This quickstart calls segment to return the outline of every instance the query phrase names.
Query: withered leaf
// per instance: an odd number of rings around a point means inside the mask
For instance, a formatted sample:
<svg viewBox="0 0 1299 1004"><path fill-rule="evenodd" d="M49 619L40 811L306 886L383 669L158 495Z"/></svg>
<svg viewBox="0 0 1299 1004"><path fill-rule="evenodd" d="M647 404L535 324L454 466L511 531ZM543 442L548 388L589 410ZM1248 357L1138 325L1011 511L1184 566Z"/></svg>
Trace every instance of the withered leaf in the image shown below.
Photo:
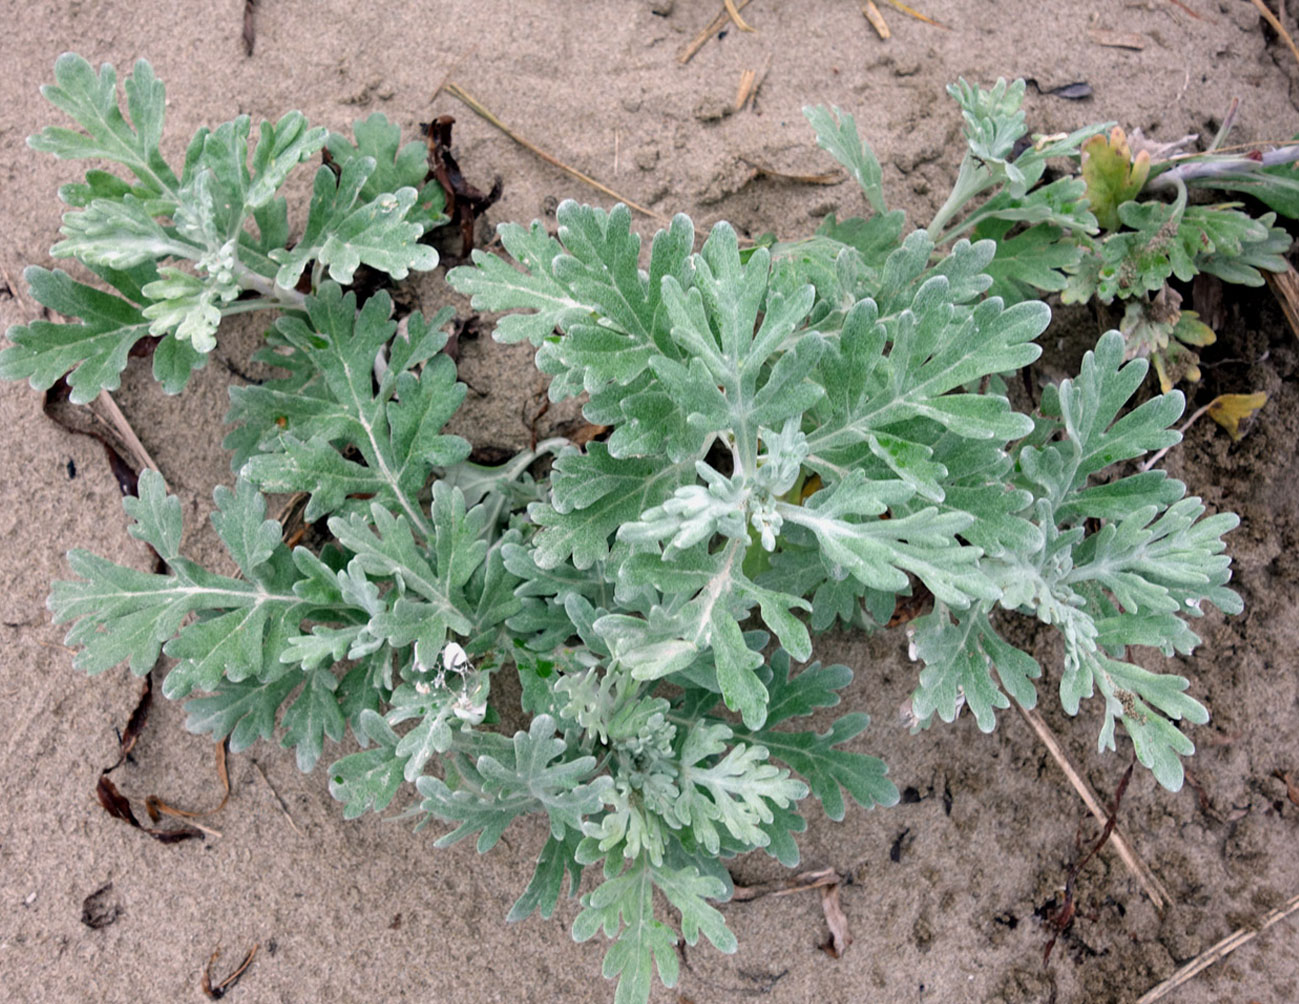
<svg viewBox="0 0 1299 1004"><path fill-rule="evenodd" d="M839 892L841 886L837 884L821 887L821 903L830 933L829 940L822 946L822 950L835 959L841 958L848 947L852 944L853 940L848 928L848 920L842 909Z"/></svg>
<svg viewBox="0 0 1299 1004"><path fill-rule="evenodd" d="M185 827L165 830L143 826L136 817L127 798L121 794L106 774L101 774L96 789L96 794L102 807L111 815L140 830L161 843L176 843L196 837L202 839L204 835L201 830L191 827Z"/></svg>

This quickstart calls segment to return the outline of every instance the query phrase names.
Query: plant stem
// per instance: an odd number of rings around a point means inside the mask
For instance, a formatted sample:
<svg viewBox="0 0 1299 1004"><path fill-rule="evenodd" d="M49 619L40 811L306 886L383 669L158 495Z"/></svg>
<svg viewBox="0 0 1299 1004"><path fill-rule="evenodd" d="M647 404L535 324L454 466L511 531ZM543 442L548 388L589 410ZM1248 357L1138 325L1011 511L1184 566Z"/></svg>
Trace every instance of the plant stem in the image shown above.
<svg viewBox="0 0 1299 1004"><path fill-rule="evenodd" d="M241 288L258 293L270 300L274 301L273 305L289 309L305 310L306 295L294 289L281 287L272 280L254 271L241 262L236 261L233 270L235 280Z"/></svg>
<svg viewBox="0 0 1299 1004"><path fill-rule="evenodd" d="M957 179L948 198L926 229L931 235L941 232L942 229L970 199L986 188L990 180L989 172L984 168L975 165L968 153L962 162ZM943 242L936 240L936 245Z"/></svg>

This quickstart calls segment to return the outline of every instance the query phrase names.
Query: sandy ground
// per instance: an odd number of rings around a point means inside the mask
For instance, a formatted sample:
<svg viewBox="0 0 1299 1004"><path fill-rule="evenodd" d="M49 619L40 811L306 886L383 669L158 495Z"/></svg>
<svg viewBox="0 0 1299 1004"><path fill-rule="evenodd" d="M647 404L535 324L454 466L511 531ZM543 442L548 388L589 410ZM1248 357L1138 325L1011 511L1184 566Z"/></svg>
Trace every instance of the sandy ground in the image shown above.
<svg viewBox="0 0 1299 1004"><path fill-rule="evenodd" d="M600 198L504 138L449 97L428 98L447 74L526 135L657 212L689 211L701 227L725 217L747 234L804 235L826 211L859 212L859 191L754 178L751 163L802 174L829 169L799 111L808 102L831 102L853 112L884 163L887 191L920 224L946 193L959 158L957 113L941 88L956 77L1034 76L1044 88L1087 79L1096 96L1082 105L1031 93L1026 106L1033 131L1053 132L1108 118L1164 138L1213 132L1233 96L1242 99L1238 140L1292 136L1299 69L1246 0L1097 0L1089 4L923 0L947 32L905 17L883 3L894 37L881 43L853 0L754 0L743 13L756 32L726 31L682 67L677 50L721 8L718 0L385 4L331 0L260 0L253 57L242 54L242 3L163 4L136 0L42 0L9 8L0 51L1 320L6 326L35 316L18 278L27 263L45 264L60 221L55 186L78 177L78 168L32 154L23 138L60 118L36 94L64 49L124 68L145 55L169 88L168 152L177 156L196 127L244 113L274 118L291 107L336 130L377 109L409 128L435 114L455 114L459 162L484 188L499 174L506 188L489 221L546 218L560 198ZM893 723L914 675L898 635L823 637L818 657L850 663L859 675L847 704L876 718L860 748L885 756L907 798L897 808L813 822L802 843L805 864L852 875L842 899L856 943L837 961L818 950L826 929L814 892L724 907L742 946L735 957L691 949L677 991L655 990L655 1001L1133 1001L1187 960L1299 892L1299 811L1272 772L1299 770L1296 588L1299 494L1293 459L1299 426L1296 342L1265 295L1234 298L1196 402L1223 391L1268 390L1273 400L1250 436L1234 446L1213 427L1196 427L1169 466L1211 502L1245 517L1232 542L1246 614L1203 623L1204 648L1180 666L1215 719L1196 733L1195 784L1172 796L1139 772L1123 802L1122 826L1175 900L1161 918L1108 851L1079 880L1080 917L1044 966L1041 912L1061 892L1084 810L1038 741L1015 714L985 737L968 717L914 738ZM573 900L550 922L503 923L545 836L538 824L516 825L492 854L479 858L469 842L439 852L428 835L371 816L345 823L322 774L299 775L291 753L266 745L230 759L231 798L206 841L163 846L105 815L92 795L99 768L112 762L140 684L121 669L88 682L76 673L43 604L73 545L147 568L145 549L126 535L117 488L98 444L50 424L27 386L0 386L3 486L0 581L0 767L7 792L0 815L0 1000L89 1002L201 1000L200 971L218 947L222 973L256 943L262 949L230 1001L609 1001L613 988L598 976L603 943L572 944ZM205 523L213 486L230 480L221 424L231 372L210 364L182 398L165 398L142 366L133 366L116 397L185 504L190 554L216 561L215 537ZM159 699L131 762L114 775L124 792L196 807L219 800L210 743L183 731L183 711ZM1165 1000L1273 1004L1299 999L1299 920L1283 922ZM480 445L515 448L530 435L520 416L540 382L519 375L528 350L507 351L485 338L467 347L462 373L486 395L466 422ZM1095 716L1069 721L1046 699L1046 717L1099 792L1113 792L1127 758L1094 754ZM1047 332L1037 380L1063 376L1095 336L1093 321L1080 311ZM725 115L744 68L767 73L753 109ZM223 331L220 358L246 359L257 331ZM775 863L756 855L734 865L744 883L776 877ZM1140 35L1141 51L1097 45L1095 29ZM449 298L438 276L415 289L426 308ZM1024 630L1048 668L1059 661L1048 637Z"/></svg>

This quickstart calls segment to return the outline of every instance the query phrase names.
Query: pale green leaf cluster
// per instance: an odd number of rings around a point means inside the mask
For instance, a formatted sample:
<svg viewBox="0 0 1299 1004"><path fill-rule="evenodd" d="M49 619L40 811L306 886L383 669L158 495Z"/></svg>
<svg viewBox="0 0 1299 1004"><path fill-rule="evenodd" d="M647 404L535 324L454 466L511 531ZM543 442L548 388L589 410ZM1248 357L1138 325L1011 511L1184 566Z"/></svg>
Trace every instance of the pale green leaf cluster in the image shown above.
<svg viewBox="0 0 1299 1004"><path fill-rule="evenodd" d="M448 279L480 309L501 312L497 340L531 342L554 399L584 396L584 417L609 433L582 446L549 440L493 469L469 462L470 443L444 430L466 394L444 349L450 312L394 318L391 297L343 290L363 264L396 278L431 261L418 238L441 218L440 190L427 184L422 152L378 115L356 124L355 144L286 115L249 151L246 118L200 134L179 177L157 155L163 91L144 63L126 83L128 125L111 74L64 56L51 95L86 131L46 130L33 144L64 156L100 156L127 167L133 183L94 171L73 191L63 250L88 264L116 293L36 269L37 298L76 320L18 329L0 371L48 385L65 371L80 399L115 383L132 343L166 322L154 369L178 391L222 318L251 300L283 308L255 359L277 374L230 392L235 488L217 488L212 524L229 558L217 572L184 557L181 504L150 471L126 505L133 534L154 548L166 571L147 574L77 550L48 602L88 673L127 663L138 674L171 657L163 693L187 700L188 727L241 748L277 736L307 771L340 742L353 747L328 765L329 786L347 818L400 805L421 822L446 821L442 845L470 837L486 852L520 816L543 815L549 835L510 920L551 913L598 866L572 927L575 939L611 938L604 966L620 1002L645 1002L654 977L676 984L679 940L736 950L717 904L732 894L725 859L759 848L792 868L807 795L831 818L899 799L882 762L863 751L864 712L834 713L855 672L813 661L813 635L840 624L875 631L922 585L935 608L912 625L920 672L912 707L922 725L968 706L985 731L1012 699L1031 708L1044 671L1056 679L1066 712L1099 695L1104 749L1124 731L1161 784L1177 789L1191 742L1174 723L1206 720L1185 679L1147 669L1134 649L1186 656L1199 641L1186 622L1209 604L1238 611L1222 540L1236 517L1212 514L1162 472L1129 473L1124 463L1175 442L1180 394L1132 403L1146 370L1111 332L1032 417L1013 408L1005 380L1034 359L1050 313L1034 291L1063 288L1095 223L1076 179L1041 184L1047 158L1073 154L1100 126L1020 152L1022 85L956 89L970 150L944 220L904 236L902 213L885 211L879 164L845 112L808 111L823 146L860 181L874 216L825 222L811 238L744 248L726 223L698 241L690 219L678 215L643 254L628 210L561 204L557 231L502 225L503 257L478 252ZM303 238L291 248L280 185L290 169L327 142L334 167L318 170ZM1014 612L1060 630L1064 660L1048 668L1001 636ZM301 492L307 520L329 530L323 546L288 546L264 496ZM1204 233L1240 267L1266 267L1254 231L1201 213ZM524 727L503 735L497 686L498 672L517 674ZM962 222L943 228L976 194L988 196ZM312 292L287 294L309 272Z"/></svg>
<svg viewBox="0 0 1299 1004"><path fill-rule="evenodd" d="M989 292L1009 303L1060 292L1065 303L1126 301L1129 319L1123 326L1129 357L1151 357L1165 391L1183 376L1198 380L1197 356L1190 347L1212 342L1214 334L1191 314L1168 307L1170 280L1187 283L1203 272L1241 285L1262 286L1264 272L1284 272L1291 238L1275 224L1276 212L1253 218L1237 204L1188 205L1187 184L1249 192L1284 214L1299 216L1293 165L1283 163L1266 168L1251 159L1205 156L1203 172L1181 180L1181 172L1194 172L1194 161L1171 170L1162 187L1176 191L1173 203L1139 198L1148 174L1152 182L1170 165L1151 171L1146 154L1133 181L1131 152L1120 129L1114 129L1106 168L1096 169L1103 228L1090 206L1086 169L1043 183L1047 159L1083 160L1087 140L1111 129L1110 123L1087 127L1063 137L1028 137L1022 108L1024 81L1008 84L1002 79L988 91L962 80L947 89L961 109L967 146L952 193L929 226L939 246L966 232L995 243L995 253L985 272L993 279ZM878 213L878 182L859 170L846 135L822 109L808 111L824 145L857 176ZM1136 333L1153 329L1153 338Z"/></svg>
<svg viewBox="0 0 1299 1004"><path fill-rule="evenodd" d="M311 264L314 291L326 269L333 279L347 284L362 263L396 277L437 266L437 253L419 238L442 221L443 194L412 143L398 152L399 130L377 114L357 124L355 145L291 111L275 123L262 122L255 142L250 142L251 120L245 115L193 136L179 170L168 164L159 148L164 122L165 90L148 63L141 59L124 82L125 110L119 102L116 71L106 63L98 73L81 57L68 52L55 63L55 82L41 92L81 128L49 127L29 139L32 148L66 159L92 159L122 167L127 176L91 169L83 183L65 185L59 193L72 209L64 215L62 238L50 251L55 258L74 258L97 274L111 292L71 280L63 271L30 267L25 274L33 297L43 305L81 320L64 323L37 321L9 329L10 347L0 353L0 379L26 379L43 390L68 373L74 402L82 403L117 386L131 348L148 335L162 338L154 354L154 374L169 393L178 392L215 346L216 332L224 316L256 310L300 307L299 276ZM341 169L319 166L305 234L289 251L290 227L285 198L277 194L293 170L322 151L327 140Z"/></svg>

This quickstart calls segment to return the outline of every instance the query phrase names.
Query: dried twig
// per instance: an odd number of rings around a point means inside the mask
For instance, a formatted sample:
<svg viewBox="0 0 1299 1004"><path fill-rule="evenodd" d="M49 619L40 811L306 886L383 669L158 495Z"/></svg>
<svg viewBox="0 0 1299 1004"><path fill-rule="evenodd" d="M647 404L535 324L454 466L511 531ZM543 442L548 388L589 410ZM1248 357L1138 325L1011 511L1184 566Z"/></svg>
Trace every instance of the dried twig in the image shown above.
<svg viewBox="0 0 1299 1004"><path fill-rule="evenodd" d="M143 445L129 422L107 390L102 390L99 396L87 407L114 430L123 442L136 465L137 471L149 468L161 474L159 466Z"/></svg>
<svg viewBox="0 0 1299 1004"><path fill-rule="evenodd" d="M771 57L770 52L761 70L747 69L742 72L740 82L738 87L735 108L736 113L743 110L746 105L752 108L756 101L756 96L770 70L771 64Z"/></svg>
<svg viewBox="0 0 1299 1004"><path fill-rule="evenodd" d="M1297 62L1299 62L1299 48L1288 31L1272 11L1260 0L1250 0L1260 14L1279 35L1293 54Z"/></svg>
<svg viewBox="0 0 1299 1004"><path fill-rule="evenodd" d="M733 886L732 902L745 902L768 896L782 896L817 888L840 884L845 880L838 872L831 868L802 872L784 879L748 886L737 884Z"/></svg>
<svg viewBox="0 0 1299 1004"><path fill-rule="evenodd" d="M507 136L545 161L601 192L625 204L631 209L666 225L670 223L666 217L627 198L541 149L518 134L453 81L447 81L441 89L461 101L473 111Z"/></svg>
<svg viewBox="0 0 1299 1004"><path fill-rule="evenodd" d="M1139 465L1138 472L1144 473L1150 470L1175 446L1180 444L1185 434L1194 423L1206 413L1226 429L1233 440L1239 440L1242 435L1238 428L1239 422L1249 417L1266 403L1267 395L1261 392L1253 394L1236 394L1220 395L1194 411L1178 429L1178 441L1156 452Z"/></svg>
<svg viewBox="0 0 1299 1004"><path fill-rule="evenodd" d="M736 6L734 0L723 0L725 10L729 18L740 31L753 33L755 30L742 19Z"/></svg>
<svg viewBox="0 0 1299 1004"><path fill-rule="evenodd" d="M261 765L254 759L252 763L275 799L280 809L285 816L294 832L301 835L302 831L296 824L285 801L270 781Z"/></svg>
<svg viewBox="0 0 1299 1004"><path fill-rule="evenodd" d="M751 68L742 71L738 86L734 109L737 112L741 111L753 96L756 90L756 83L757 71Z"/></svg>
<svg viewBox="0 0 1299 1004"><path fill-rule="evenodd" d="M1089 31L1089 36L1094 43L1103 47L1117 48L1140 51L1145 49L1147 42L1145 36L1132 32L1125 32L1102 29L1094 29Z"/></svg>
<svg viewBox="0 0 1299 1004"><path fill-rule="evenodd" d="M891 32L876 4L871 0L867 0L861 5L862 12L881 40L887 40L891 38Z"/></svg>
<svg viewBox="0 0 1299 1004"><path fill-rule="evenodd" d="M203 971L200 984L200 988L210 1000L220 1000L237 983L247 970L253 961L260 947L259 942L248 952L238 967L230 974L213 985L211 968L221 953L221 949L217 948L211 955Z"/></svg>
<svg viewBox="0 0 1299 1004"><path fill-rule="evenodd" d="M1299 895L1295 895L1280 907L1270 912L1262 918L1258 926L1254 928L1240 928L1176 971L1171 977L1154 987L1138 1000L1137 1004L1154 1004L1216 962L1253 939L1280 921L1285 919L1299 909Z"/></svg>
<svg viewBox="0 0 1299 1004"><path fill-rule="evenodd" d="M717 34L731 19L731 12L724 6L714 19L691 40L678 56L678 62L684 64L688 62L710 38ZM751 0L735 0L733 6L736 14L747 6Z"/></svg>
<svg viewBox="0 0 1299 1004"><path fill-rule="evenodd" d="M835 171L817 174L800 174L781 171L747 157L740 157L739 159L755 171L755 176L765 176L775 179L803 184L829 186L840 184L845 181L847 176L841 172Z"/></svg>
<svg viewBox="0 0 1299 1004"><path fill-rule="evenodd" d="M891 6L914 18L932 26L940 28L944 30L952 30L949 26L919 12L899 0L888 0Z"/></svg>
<svg viewBox="0 0 1299 1004"><path fill-rule="evenodd" d="M1084 802L1090 813L1104 826L1108 820L1108 816L1095 792L1069 761L1055 736L1036 711L1030 711L1015 703L1021 714L1064 772L1067 778ZM1117 827L1111 833L1110 840L1125 866L1141 886L1144 892L1158 911L1162 913L1171 902L1171 896L1137 854Z"/></svg>
<svg viewBox="0 0 1299 1004"><path fill-rule="evenodd" d="M223 791L223 797L215 807L205 810L187 810L173 807L153 794L146 799L146 809L152 821L158 822L162 815L193 820L220 812L228 802L230 790L226 751L226 741L222 740L214 743L215 764L218 778ZM195 822L194 825L212 835L221 836L220 832Z"/></svg>
<svg viewBox="0 0 1299 1004"><path fill-rule="evenodd" d="M1076 902L1074 894L1077 880L1083 869L1111 837L1117 824L1118 813L1122 798L1129 784L1137 761L1135 754L1117 787L1101 834L1086 853L1070 868L1066 881L1063 905L1049 919L1053 932L1044 949L1043 964L1047 963L1058 938L1069 928L1076 914Z"/></svg>
<svg viewBox="0 0 1299 1004"><path fill-rule="evenodd" d="M1217 23L1195 11L1181 0L1169 0L1176 6L1193 18L1211 23Z"/></svg>
<svg viewBox="0 0 1299 1004"><path fill-rule="evenodd" d="M428 104L432 104L455 72L477 51L477 45L471 47L454 60L433 91L428 100Z"/></svg>

